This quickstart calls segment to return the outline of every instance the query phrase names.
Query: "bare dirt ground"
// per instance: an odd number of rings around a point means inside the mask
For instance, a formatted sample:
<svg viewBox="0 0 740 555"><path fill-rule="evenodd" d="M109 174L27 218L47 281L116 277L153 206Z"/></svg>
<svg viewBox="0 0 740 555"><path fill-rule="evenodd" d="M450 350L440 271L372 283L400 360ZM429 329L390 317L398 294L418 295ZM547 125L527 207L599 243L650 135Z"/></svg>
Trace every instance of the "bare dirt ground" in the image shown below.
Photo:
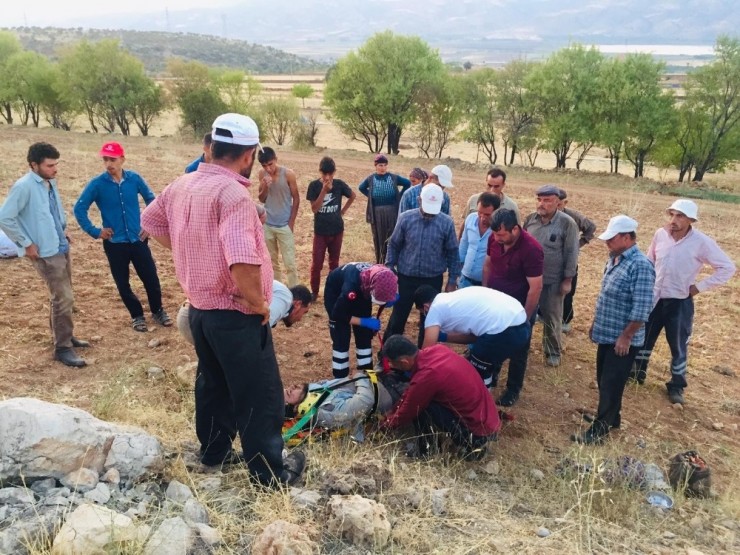
<svg viewBox="0 0 740 555"><path fill-rule="evenodd" d="M580 539L584 530L566 532L546 547L531 535L531 526L546 516L559 516L547 508L559 502L546 496L559 494L526 487L524 500L517 496L525 473L535 465L551 472L558 460L573 449L567 436L578 428L577 408L595 408L597 393L593 386L595 348L586 337L607 252L598 239L582 250L573 332L565 339L566 350L561 368L544 367L538 325L535 334L524 393L512 412L515 418L505 429L491 457L512 471L513 501L502 514L516 523L516 534L529 533L526 540L509 537L506 546L528 552L600 551L641 552L680 552L691 545L709 552L738 552L738 532L708 528L696 531L685 524L698 513L716 520L740 518L738 466L740 462L740 371L735 354L740 311L740 282L736 276L727 287L697 297L694 331L689 350L689 384L684 411L669 406L663 384L668 376L669 353L664 340L658 343L647 384L628 387L624 398L622 429L613 434L609 453L629 455L664 466L670 455L693 447L711 464L719 499L712 501L679 501L678 511L663 516L647 515L648 523L637 531L628 524L614 524L605 515L601 524L610 539L588 549ZM193 439L191 390L172 379L154 383L147 381L147 367L160 366L170 376L179 365L196 358L192 349L173 328L163 329L150 322L148 334L134 332L111 278L101 245L81 231L71 215L72 205L88 180L104 170L96 154L105 136L1 126L0 196L3 200L11 184L26 171L25 156L28 145L41 139L55 144L62 154L59 175L61 194L70 219L76 310L76 336L93 341L93 347L84 352L90 366L73 370L51 361L47 290L26 259L0 261L0 398L29 396L80 407L101 417L142 425L174 449L181 440ZM591 217L602 231L611 215L626 213L640 221L639 246L645 251L655 229L664 223L664 211L673 198L641 194L624 181L611 186L587 176L532 174L512 169L506 192L517 201L523 216L535 209L534 191L540 184L555 180L569 191L570 206ZM300 323L289 329L279 325L274 331L276 350L284 382L306 381L330 376L331 352L326 316L320 301ZM127 156L126 167L140 172L157 194L199 153L199 146L165 138L121 137ZM355 187L372 169L372 155L350 151L296 152L278 148L279 162L297 171L302 196L309 181L317 177L318 160L325 154L335 157L338 177ZM736 208L730 205L701 201L699 228L714 237L733 260L740 260ZM371 259L371 237L364 219L365 199L361 195L347 215L342 262ZM469 194L482 190L486 166L460 163L453 167L452 211L458 225ZM153 245L167 308L173 318L184 296L175 278L169 251ZM296 229L296 247L300 276L307 284L312 235L312 216L307 202L302 202ZM389 169L406 175L414 165L432 166L432 162L393 157ZM418 552L464 552L435 544L432 537L414 548ZM679 536L678 544L660 535L665 529ZM134 275L131 284L143 300L143 288ZM630 527L629 540L619 538L622 525ZM465 552L491 552L495 547L479 547ZM456 534L454 521L449 529L434 534ZM148 342L156 337L161 345L150 349ZM406 327L413 334L415 320Z"/></svg>

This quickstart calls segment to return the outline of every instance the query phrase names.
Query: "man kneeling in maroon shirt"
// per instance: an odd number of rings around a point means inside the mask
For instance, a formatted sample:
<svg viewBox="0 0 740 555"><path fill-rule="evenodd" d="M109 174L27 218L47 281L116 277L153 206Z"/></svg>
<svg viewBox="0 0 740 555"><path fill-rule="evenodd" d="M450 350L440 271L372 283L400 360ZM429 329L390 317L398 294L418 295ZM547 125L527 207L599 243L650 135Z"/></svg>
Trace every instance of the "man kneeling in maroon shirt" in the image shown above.
<svg viewBox="0 0 740 555"><path fill-rule="evenodd" d="M467 360L444 345L438 344L419 350L413 342L401 335L393 335L385 342L382 353L388 360L392 368L398 371L410 373L410 384L395 410L391 412L382 424L383 428L392 429L413 423L419 435L419 454L426 456L434 434L440 432L449 434L455 444L461 448L460 455L469 460L478 460L485 455L487 441L500 429L500 421L497 409L491 396L476 370Z"/></svg>

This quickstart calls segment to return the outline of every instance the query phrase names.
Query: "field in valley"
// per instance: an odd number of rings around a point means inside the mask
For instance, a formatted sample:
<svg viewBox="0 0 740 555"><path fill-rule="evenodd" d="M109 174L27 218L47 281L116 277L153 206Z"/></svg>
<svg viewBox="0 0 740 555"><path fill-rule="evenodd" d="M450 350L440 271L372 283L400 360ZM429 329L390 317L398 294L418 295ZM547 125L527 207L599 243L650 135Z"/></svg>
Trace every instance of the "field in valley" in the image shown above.
<svg viewBox="0 0 740 555"><path fill-rule="evenodd" d="M727 287L697 297L695 327L689 350L689 384L684 411L669 406L663 385L668 373L669 352L661 340L646 386L629 386L624 401L622 427L605 447L577 448L567 438L580 424L579 408L595 408L594 349L587 336L607 249L598 239L582 250L573 332L566 338L563 365L555 370L544 365L540 346L541 328L536 326L525 389L519 403L510 411L513 416L482 463L435 460L421 463L405 458L402 441L375 437L360 447L342 440L310 447L307 487L314 485L323 469L375 458L392 471L394 486L377 497L389 506L394 536L389 553L484 553L517 551L523 553L684 553L693 548L708 554L740 551L740 431L740 367L734 353L740 310L740 282L736 276ZM177 379L175 369L196 358L192 348L173 330L152 326L148 334L135 333L115 288L100 244L83 233L71 220L76 336L94 341L85 355L91 365L75 371L51 361L52 350L47 320L48 300L45 288L27 260L0 260L0 398L30 396L83 408L101 418L135 424L160 437L174 457L166 472L192 485L195 481L178 456L194 442L192 386ZM534 210L536 188L549 181L568 189L571 206L591 217L602 231L611 216L624 212L640 221L639 244L645 250L672 197L645 192L629 179L588 174L534 172L511 168L507 190L525 215ZM665 467L672 454L696 448L713 468L716 500L687 500L677 495L673 511L657 512L645 502L645 493L604 483L594 474L560 477L555 468L563 461L590 462L627 455ZM59 183L67 214L87 181L103 169L96 154L106 136L1 126L0 196L3 200L11 184L26 171L25 156L29 143L47 139L62 152ZM221 512L205 492L201 498L212 511L212 520L228 541L222 553L238 553L265 524L278 517L306 525L330 553L362 552L322 535L322 518L292 506L281 493L258 494L246 489L250 508L242 514ZM331 353L326 314L319 302L300 323L289 329L280 326L274 330L276 350L284 383L321 379L331 374ZM119 138L127 150L127 167L141 173L158 193L201 151L198 143L180 138L175 127L159 129L158 136ZM320 150L306 153L278 147L279 162L296 170L302 195L317 174L318 160L325 154L335 157L338 177L355 187L372 169L372 155L352 148L327 122L319 134ZM482 190L487 165L474 163L474 154L456 146L449 151L453 172L452 209L457 225L469 195ZM700 201L700 229L712 235L734 260L740 260L739 227L734 205ZM347 215L342 261L368 260L372 255L371 235L364 219L364 200L361 196ZM162 282L166 307L173 317L184 297L175 277L169 253L155 244L153 250ZM410 488L426 493L431 488L451 488L446 515L433 517L428 498L415 510L392 502ZM312 231L311 206L302 202L295 232L300 279L308 281ZM436 162L415 159L412 150L391 159L390 170L406 175L414 165L429 168ZM167 379L154 383L147 380L147 367L163 367ZM547 538L538 538L534 531L543 526L552 532ZM143 295L141 284L133 277L134 290ZM235 471L230 479L243 479L244 471ZM722 177L732 187L737 175ZM160 339L159 347L147 347L153 338ZM413 334L414 318L406 330Z"/></svg>

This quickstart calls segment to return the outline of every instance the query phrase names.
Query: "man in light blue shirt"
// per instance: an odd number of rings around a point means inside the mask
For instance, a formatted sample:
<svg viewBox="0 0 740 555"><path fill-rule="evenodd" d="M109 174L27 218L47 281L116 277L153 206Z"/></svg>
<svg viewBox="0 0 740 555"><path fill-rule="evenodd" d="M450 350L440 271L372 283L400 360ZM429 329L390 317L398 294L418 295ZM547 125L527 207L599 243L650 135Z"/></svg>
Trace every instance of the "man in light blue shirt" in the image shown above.
<svg viewBox="0 0 740 555"><path fill-rule="evenodd" d="M459 288L482 285L483 266L487 252L488 242L491 232L490 226L493 214L501 204L498 195L486 192L481 194L478 200L476 212L471 214L466 218L459 246L459 255L462 268L460 279L458 284Z"/></svg>
<svg viewBox="0 0 740 555"><path fill-rule="evenodd" d="M109 141L102 147L100 152L106 171L91 180L83 191L74 207L74 214L81 228L94 239L102 239L104 252L107 256L112 276L122 299L131 316L133 330L146 333L147 327L142 304L132 290L129 281L130 265L134 267L146 290L149 305L154 321L163 326L170 327L174 323L163 309L161 288L155 263L148 245L148 235L141 230L139 195L148 206L156 197L142 177L132 171L123 169L125 154L121 144ZM93 224L87 214L92 203L96 204L102 216L102 228Z"/></svg>
<svg viewBox="0 0 740 555"><path fill-rule="evenodd" d="M54 359L72 367L86 366L86 361L76 354L73 347L89 347L89 342L76 339L73 335L73 323L72 318L74 299L71 281L71 263L69 255L69 239L65 232L66 220L58 190L56 177L60 152L49 143L34 143L29 148L27 158L31 170L14 184L0 210L0 227L17 246L19 256L25 256L29 258L48 287L50 295L51 316L50 320L55 346Z"/></svg>

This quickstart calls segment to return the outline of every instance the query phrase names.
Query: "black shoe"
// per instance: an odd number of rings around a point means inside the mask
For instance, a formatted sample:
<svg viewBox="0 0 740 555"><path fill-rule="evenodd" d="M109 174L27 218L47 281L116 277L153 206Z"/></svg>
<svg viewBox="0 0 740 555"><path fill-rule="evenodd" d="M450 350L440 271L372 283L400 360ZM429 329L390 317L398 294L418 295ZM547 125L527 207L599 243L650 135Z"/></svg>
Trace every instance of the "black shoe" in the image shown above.
<svg viewBox="0 0 740 555"><path fill-rule="evenodd" d="M152 314L152 318L155 322L164 327L169 327L173 326L173 321L166 312L163 308L157 312Z"/></svg>
<svg viewBox="0 0 740 555"><path fill-rule="evenodd" d="M672 405L673 404L679 404L684 405L683 389L668 389L668 397Z"/></svg>
<svg viewBox="0 0 740 555"><path fill-rule="evenodd" d="M589 445L598 445L604 443L604 436L596 434L590 429L580 434L573 434L570 436L570 440L580 444Z"/></svg>
<svg viewBox="0 0 740 555"><path fill-rule="evenodd" d="M300 480L304 472L306 465L306 455L301 451L293 451L283 458L284 468L282 479L288 485L293 485Z"/></svg>
<svg viewBox="0 0 740 555"><path fill-rule="evenodd" d="M74 348L86 348L90 347L90 343L88 341L77 339L79 338L72 337L71 343Z"/></svg>
<svg viewBox="0 0 740 555"><path fill-rule="evenodd" d="M74 367L83 367L87 364L85 360L78 356L72 348L64 348L60 349L56 349L54 355L54 360L61 362L67 366Z"/></svg>
<svg viewBox="0 0 740 555"><path fill-rule="evenodd" d="M497 406L509 407L513 406L518 400L520 393L507 388L506 390L497 401Z"/></svg>

